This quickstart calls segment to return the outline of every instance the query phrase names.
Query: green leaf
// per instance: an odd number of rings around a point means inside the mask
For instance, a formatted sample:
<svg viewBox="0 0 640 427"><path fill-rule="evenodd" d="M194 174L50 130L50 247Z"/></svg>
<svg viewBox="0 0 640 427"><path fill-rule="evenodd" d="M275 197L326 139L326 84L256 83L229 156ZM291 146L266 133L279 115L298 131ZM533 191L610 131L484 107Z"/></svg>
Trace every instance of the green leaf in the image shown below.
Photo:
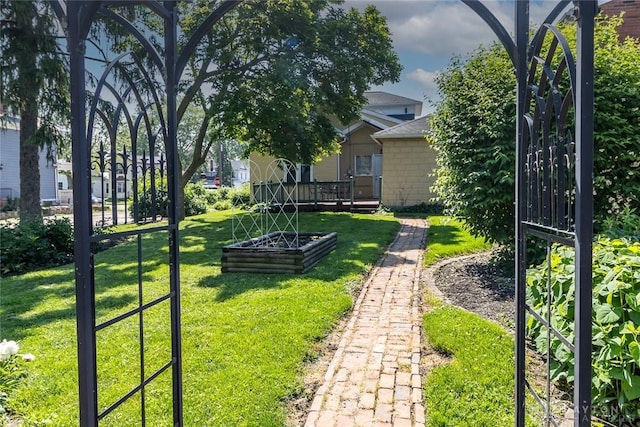
<svg viewBox="0 0 640 427"><path fill-rule="evenodd" d="M564 345L560 344L555 351L555 356L558 361L562 363L569 361L573 356L573 353Z"/></svg>
<svg viewBox="0 0 640 427"><path fill-rule="evenodd" d="M620 334L631 334L635 336L636 335L640 332L640 330L635 328L633 322L628 322L626 323L625 323L621 330Z"/></svg>
<svg viewBox="0 0 640 427"><path fill-rule="evenodd" d="M612 368L609 373L610 377L619 380L623 380L624 378L623 370L620 368L614 367L616 368Z"/></svg>
<svg viewBox="0 0 640 427"><path fill-rule="evenodd" d="M630 381L623 381L622 386L623 392L625 396L628 400L634 400L640 398L640 376L634 375L630 375Z"/></svg>
<svg viewBox="0 0 640 427"><path fill-rule="evenodd" d="M601 323L613 323L619 321L620 317L619 309L614 309L610 305L606 304L599 304L594 309L597 321Z"/></svg>
<svg viewBox="0 0 640 427"><path fill-rule="evenodd" d="M628 347L631 356L636 365L640 366L640 346L638 342L637 341L633 341L631 342L630 342Z"/></svg>
<svg viewBox="0 0 640 427"><path fill-rule="evenodd" d="M640 301L638 297L640 297L640 294L638 294L634 295L629 293L625 295L625 300L627 304L630 308L634 310L638 310L639 307L640 309Z"/></svg>

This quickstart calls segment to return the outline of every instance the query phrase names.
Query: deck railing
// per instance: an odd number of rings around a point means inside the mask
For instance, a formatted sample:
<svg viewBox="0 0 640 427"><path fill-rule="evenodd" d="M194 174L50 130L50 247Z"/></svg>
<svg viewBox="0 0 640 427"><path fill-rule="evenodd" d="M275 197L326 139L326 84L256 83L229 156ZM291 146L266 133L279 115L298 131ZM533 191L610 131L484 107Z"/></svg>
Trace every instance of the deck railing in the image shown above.
<svg viewBox="0 0 640 427"><path fill-rule="evenodd" d="M350 203L353 207L353 180L335 181L321 181L315 180L310 182L298 183L265 182L255 183L252 186L252 192L253 200L257 203L280 203L295 202L307 204L330 203L343 204ZM298 193L296 198L295 191L296 185Z"/></svg>

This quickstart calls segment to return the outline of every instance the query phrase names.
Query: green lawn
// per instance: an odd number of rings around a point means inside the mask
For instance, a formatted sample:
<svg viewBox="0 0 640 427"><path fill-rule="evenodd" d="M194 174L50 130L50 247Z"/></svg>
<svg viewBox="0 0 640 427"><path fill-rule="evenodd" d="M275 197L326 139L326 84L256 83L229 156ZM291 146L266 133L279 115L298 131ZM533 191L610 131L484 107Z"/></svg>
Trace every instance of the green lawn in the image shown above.
<svg viewBox="0 0 640 427"><path fill-rule="evenodd" d="M448 306L427 292L424 300L433 308L423 317L423 327L426 339L439 352L451 358L448 362L432 370L424 380L426 415L427 427L505 426L514 424L514 340L499 325L459 308ZM462 223L445 216L430 216L425 259L425 264L429 265L446 258L463 255L485 250L492 247L481 239L473 237L463 227Z"/></svg>
<svg viewBox="0 0 640 427"><path fill-rule="evenodd" d="M451 357L451 362L431 370L425 381L425 398L427 410L427 425L434 427L476 426L480 427L507 426L514 424L514 340L500 326L484 319L477 315L455 307L445 306L431 311L424 316L423 325L427 339L436 350Z"/></svg>
<svg viewBox="0 0 640 427"><path fill-rule="evenodd" d="M287 399L301 392L300 370L304 363L314 357L314 348L352 304L352 292L400 227L393 217L343 214L300 214L300 231L338 231L338 248L310 272L299 276L280 275L220 274L220 247L231 242L231 220L228 213L215 213L193 217L181 223L181 282L185 426L282 426L285 422L284 406ZM23 352L33 353L37 359L29 366L30 376L23 382L12 401L14 409L25 416L26 425L76 426L78 406L74 286L72 265L1 280L0 338L19 340ZM99 408L105 408L139 381L138 317L134 317L98 332L99 386ZM138 305L136 244L127 243L96 255L96 307L98 322L124 312ZM167 243L164 234L147 234L143 240L143 302L150 301L168 289ZM165 363L170 356L168 303L162 303L144 316L144 364L148 374ZM170 376L163 374L146 391L147 426L170 426ZM101 421L101 426L122 426L138 424L140 399L134 399Z"/></svg>
<svg viewBox="0 0 640 427"><path fill-rule="evenodd" d="M447 216L428 216L429 225L427 241L427 248L424 259L425 266L431 265L445 258L468 254L485 250L490 249L491 245L482 238L478 238L473 236L463 227L463 223L457 220Z"/></svg>

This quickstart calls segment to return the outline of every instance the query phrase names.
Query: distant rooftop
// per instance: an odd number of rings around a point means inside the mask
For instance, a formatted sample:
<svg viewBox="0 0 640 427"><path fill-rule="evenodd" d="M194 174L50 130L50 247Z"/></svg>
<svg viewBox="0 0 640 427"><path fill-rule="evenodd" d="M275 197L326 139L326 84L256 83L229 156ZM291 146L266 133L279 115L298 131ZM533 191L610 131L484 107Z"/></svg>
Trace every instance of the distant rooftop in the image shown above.
<svg viewBox="0 0 640 427"><path fill-rule="evenodd" d="M380 91L372 91L368 92L365 92L364 95L367 99L367 107L385 106L408 105L418 104L422 104L422 101L420 101L400 96Z"/></svg>
<svg viewBox="0 0 640 427"><path fill-rule="evenodd" d="M429 128L427 117L422 117L402 123L377 132L372 135L375 140L390 138L388 139L399 138L419 138L424 137Z"/></svg>

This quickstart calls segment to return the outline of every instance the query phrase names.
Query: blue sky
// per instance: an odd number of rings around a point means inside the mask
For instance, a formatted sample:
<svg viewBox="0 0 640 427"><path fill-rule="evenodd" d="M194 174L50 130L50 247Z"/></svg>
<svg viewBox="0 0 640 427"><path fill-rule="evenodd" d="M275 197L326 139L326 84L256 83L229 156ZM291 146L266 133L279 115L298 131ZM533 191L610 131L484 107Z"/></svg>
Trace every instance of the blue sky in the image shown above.
<svg viewBox="0 0 640 427"><path fill-rule="evenodd" d="M386 18L392 34L395 49L404 68L399 83L375 87L371 90L381 90L418 100L424 100L423 115L434 109L428 99L437 100L437 88L433 80L436 73L445 68L453 55L464 55L471 52L481 44L488 44L497 39L489 28L468 6L457 0L347 0L344 7L355 7L361 10L369 4L374 4ZM514 24L515 0L484 0L483 2L494 14L509 32L513 32ZM546 0L530 2L530 14L533 26L542 21L554 7L557 1Z"/></svg>

